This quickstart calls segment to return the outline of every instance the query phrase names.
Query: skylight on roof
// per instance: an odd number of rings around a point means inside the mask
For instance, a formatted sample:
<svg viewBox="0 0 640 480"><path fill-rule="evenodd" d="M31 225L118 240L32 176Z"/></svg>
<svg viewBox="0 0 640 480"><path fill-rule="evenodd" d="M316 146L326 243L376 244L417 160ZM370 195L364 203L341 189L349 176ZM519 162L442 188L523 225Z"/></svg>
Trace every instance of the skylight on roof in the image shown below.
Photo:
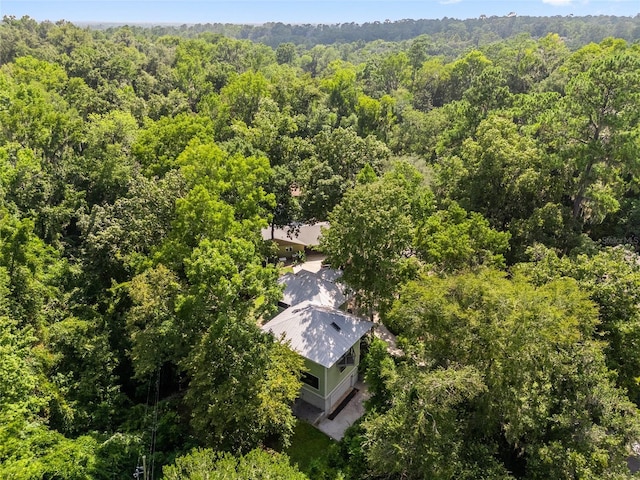
<svg viewBox="0 0 640 480"><path fill-rule="evenodd" d="M334 322L331 322L331 326L337 331L339 332L341 331L341 327Z"/></svg>

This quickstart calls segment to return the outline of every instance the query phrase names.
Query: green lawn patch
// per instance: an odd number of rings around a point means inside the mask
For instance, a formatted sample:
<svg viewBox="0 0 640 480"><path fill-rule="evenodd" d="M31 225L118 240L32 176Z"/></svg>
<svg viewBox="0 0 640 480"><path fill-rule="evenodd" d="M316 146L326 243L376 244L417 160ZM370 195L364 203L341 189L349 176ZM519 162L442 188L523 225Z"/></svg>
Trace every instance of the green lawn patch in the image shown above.
<svg viewBox="0 0 640 480"><path fill-rule="evenodd" d="M308 474L314 460L321 464L326 464L328 453L331 447L335 442L326 435L307 423L302 421L298 420L294 432L290 447L284 451L290 458L292 464L297 463L300 470Z"/></svg>

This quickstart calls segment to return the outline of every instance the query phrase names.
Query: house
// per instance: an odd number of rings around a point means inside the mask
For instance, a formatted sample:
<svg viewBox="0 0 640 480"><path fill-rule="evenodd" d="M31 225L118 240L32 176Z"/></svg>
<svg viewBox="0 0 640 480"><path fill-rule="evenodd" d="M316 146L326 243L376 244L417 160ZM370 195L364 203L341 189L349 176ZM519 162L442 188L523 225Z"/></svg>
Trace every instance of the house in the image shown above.
<svg viewBox="0 0 640 480"><path fill-rule="evenodd" d="M327 268L323 268L320 272L316 273L305 270L300 270L297 274L289 273L284 275L279 278L278 282L285 285L282 301L278 305L285 308L307 301L319 305L335 308L340 308L346 303L347 299L340 285L335 282L340 277L341 272Z"/></svg>
<svg viewBox="0 0 640 480"><path fill-rule="evenodd" d="M307 301L287 308L262 327L263 332L270 332L277 338L281 338L289 342L290 347L304 358L307 371L302 378L303 384L300 395L301 399L329 414L339 405L341 401L352 389L358 379L358 367L360 360L360 339L373 328L373 323L331 307L317 305Z"/></svg>
<svg viewBox="0 0 640 480"><path fill-rule="evenodd" d="M320 270L316 272L316 275L325 281L337 284L339 283L342 276L342 271L324 266Z"/></svg>
<svg viewBox="0 0 640 480"><path fill-rule="evenodd" d="M282 228L269 227L261 230L263 241L274 241L278 246L278 256L282 258L290 258L299 253L308 253L314 250L318 247L322 228L329 228L329 222L321 222L313 224L300 224Z"/></svg>

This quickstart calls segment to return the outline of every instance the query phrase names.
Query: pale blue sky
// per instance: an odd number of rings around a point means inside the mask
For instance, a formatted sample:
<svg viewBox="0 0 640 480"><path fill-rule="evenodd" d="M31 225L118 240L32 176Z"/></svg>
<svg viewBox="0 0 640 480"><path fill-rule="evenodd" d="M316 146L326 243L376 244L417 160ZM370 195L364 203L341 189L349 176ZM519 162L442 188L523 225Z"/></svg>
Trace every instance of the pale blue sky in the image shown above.
<svg viewBox="0 0 640 480"><path fill-rule="evenodd" d="M512 11L520 15L548 16L573 14L577 16L592 15L607 15L634 16L640 14L640 0L487 0L348 0L344 1L330 0L150 0L0 0L0 15L29 16L39 21L47 20L54 21L62 19L75 22L184 23L262 23L266 22L301 23L335 23L352 22L361 23L375 21L430 18L473 18L482 14L503 16Z"/></svg>

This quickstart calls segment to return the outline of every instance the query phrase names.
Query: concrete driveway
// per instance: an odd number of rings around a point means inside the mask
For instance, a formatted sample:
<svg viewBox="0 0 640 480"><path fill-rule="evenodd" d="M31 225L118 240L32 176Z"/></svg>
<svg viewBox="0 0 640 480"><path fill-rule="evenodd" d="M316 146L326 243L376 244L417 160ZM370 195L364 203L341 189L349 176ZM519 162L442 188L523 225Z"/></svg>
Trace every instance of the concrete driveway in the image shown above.
<svg viewBox="0 0 640 480"><path fill-rule="evenodd" d="M316 273L321 270L322 266L322 262L326 257L326 255L320 254L314 254L308 256L305 262L297 265L293 266L294 273L297 273L301 270L306 270L311 272Z"/></svg>
<svg viewBox="0 0 640 480"><path fill-rule="evenodd" d="M332 421L324 417L316 427L321 431L336 441L340 441L344 436L345 430L363 416L365 412L363 403L369 396L367 385L359 381L355 386L358 390L358 392L337 416Z"/></svg>

